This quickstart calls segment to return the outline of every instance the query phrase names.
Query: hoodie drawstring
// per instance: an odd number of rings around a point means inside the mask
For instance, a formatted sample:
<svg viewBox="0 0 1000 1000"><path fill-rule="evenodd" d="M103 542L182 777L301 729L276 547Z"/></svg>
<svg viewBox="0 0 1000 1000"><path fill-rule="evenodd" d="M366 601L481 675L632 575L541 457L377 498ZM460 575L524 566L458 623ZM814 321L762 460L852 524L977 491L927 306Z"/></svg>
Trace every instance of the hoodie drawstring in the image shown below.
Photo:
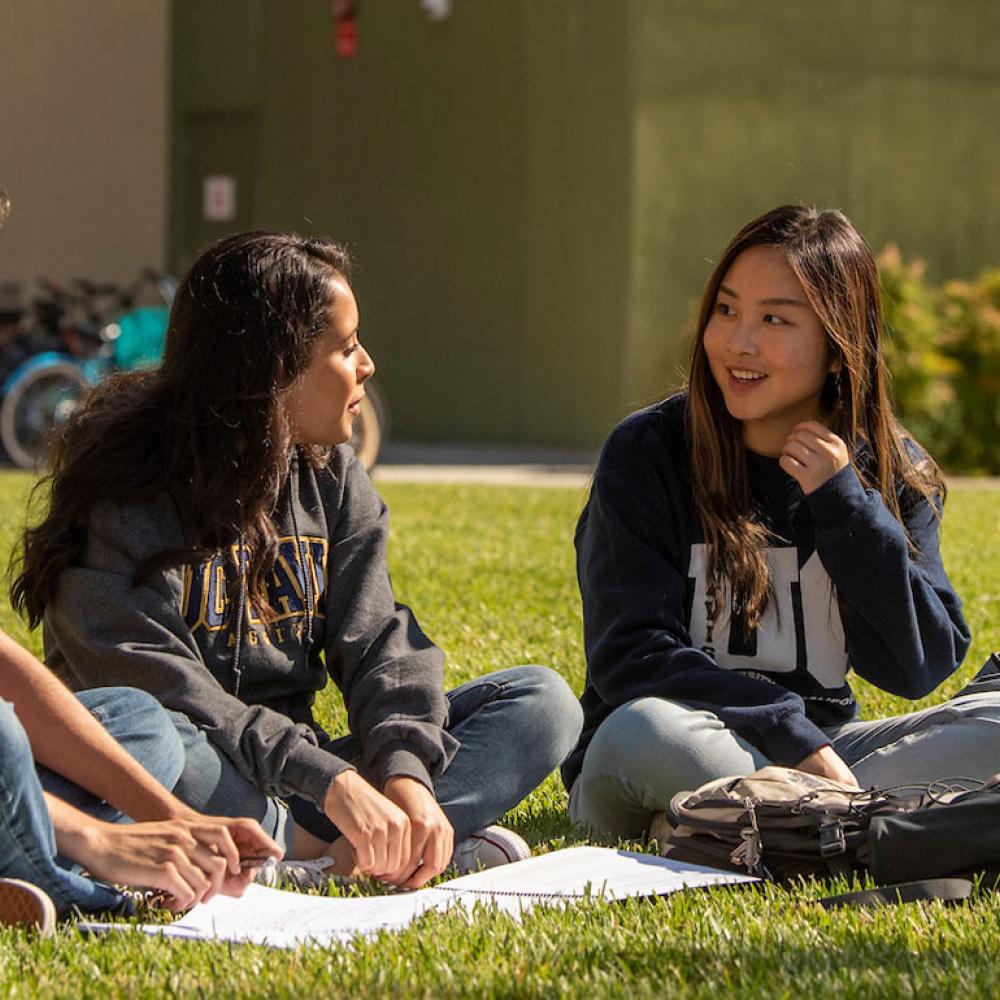
<svg viewBox="0 0 1000 1000"><path fill-rule="evenodd" d="M295 537L296 552L303 576L305 607L305 630L303 640L304 648L307 655L310 651L313 639L314 597L312 575L308 559L308 553L304 552L290 487L288 493L288 507Z"/></svg>
<svg viewBox="0 0 1000 1000"><path fill-rule="evenodd" d="M243 531L241 527L239 538L239 544L237 556L239 577L239 592L237 618L234 640L234 650L232 662L232 672L235 680L234 691L234 698L239 696L242 677L241 655L243 624L245 616L246 602L246 555Z"/></svg>

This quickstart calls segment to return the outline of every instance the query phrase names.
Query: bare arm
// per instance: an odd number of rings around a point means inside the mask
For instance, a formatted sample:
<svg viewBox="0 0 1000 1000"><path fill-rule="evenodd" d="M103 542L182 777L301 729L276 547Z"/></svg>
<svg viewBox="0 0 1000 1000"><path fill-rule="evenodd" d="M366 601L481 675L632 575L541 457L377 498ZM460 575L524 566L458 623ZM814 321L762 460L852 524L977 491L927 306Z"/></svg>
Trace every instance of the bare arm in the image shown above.
<svg viewBox="0 0 1000 1000"><path fill-rule="evenodd" d="M0 630L0 697L12 703L29 739L35 760L111 804L136 821L193 817L194 813L164 788L111 737L91 714L57 678L30 653Z"/></svg>
<svg viewBox="0 0 1000 1000"><path fill-rule="evenodd" d="M162 890L170 896L165 905L170 909L186 909L219 893L240 897L255 874L254 869L241 867L241 857L281 853L276 845L250 819L182 819L131 824L114 824L98 821L46 792L45 796L59 852L83 864L93 876L109 882Z"/></svg>

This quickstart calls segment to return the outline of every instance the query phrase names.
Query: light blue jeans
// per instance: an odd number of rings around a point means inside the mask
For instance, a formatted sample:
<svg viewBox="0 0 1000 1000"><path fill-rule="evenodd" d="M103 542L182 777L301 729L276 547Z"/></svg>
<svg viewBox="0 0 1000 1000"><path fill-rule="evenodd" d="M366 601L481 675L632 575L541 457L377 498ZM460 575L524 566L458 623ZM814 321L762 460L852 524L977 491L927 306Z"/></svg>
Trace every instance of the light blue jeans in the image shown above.
<svg viewBox="0 0 1000 1000"><path fill-rule="evenodd" d="M577 699L561 676L545 667L523 666L496 672L469 682L448 693L449 711L448 732L461 743L456 755L435 784L435 795L454 829L456 844L473 832L495 821L532 791L574 748L582 725L582 713ZM267 796L240 774L191 722L182 716L174 719L187 751L187 764L174 792L193 808L215 814L257 818L268 833L293 852L290 817L310 833L329 842L339 835L332 823L311 802L293 797L285 804ZM324 748L349 762L357 762L361 754L353 736L346 736L324 744Z"/></svg>
<svg viewBox="0 0 1000 1000"><path fill-rule="evenodd" d="M75 909L85 913L121 912L129 908L123 896L111 887L83 876L75 863L59 856L43 789L98 818L114 823L125 819L117 810L59 775L35 765L28 737L11 704L0 699L0 875L32 882L48 893L62 917ZM183 747L168 715L152 695L128 688L105 688L81 692L76 696L98 719L111 735L164 786L171 789L182 772L184 762Z"/></svg>
<svg viewBox="0 0 1000 1000"><path fill-rule="evenodd" d="M570 818L597 832L633 838L643 836L654 812L665 809L673 795L721 777L747 774L773 763L760 750L725 726L715 714L663 699L640 698L619 707L600 725L587 750L581 772L570 792ZM826 730L834 750L851 767L861 787L924 783L941 778L965 778L978 783L1000 772L1000 675L982 673L958 695L941 705L883 720L851 722Z"/></svg>

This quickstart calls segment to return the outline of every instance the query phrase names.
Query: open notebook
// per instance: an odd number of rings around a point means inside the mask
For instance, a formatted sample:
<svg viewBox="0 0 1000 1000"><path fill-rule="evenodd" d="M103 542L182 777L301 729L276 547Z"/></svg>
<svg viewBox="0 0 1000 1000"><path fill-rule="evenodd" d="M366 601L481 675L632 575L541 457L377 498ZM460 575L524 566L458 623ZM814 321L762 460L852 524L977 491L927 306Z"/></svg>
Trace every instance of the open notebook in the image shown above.
<svg viewBox="0 0 1000 1000"><path fill-rule="evenodd" d="M575 901L665 895L682 889L754 881L745 876L639 853L587 846L565 849L445 882L431 889L369 897L331 898L252 885L240 900L220 896L189 911L184 917L169 925L140 925L140 931L172 937L252 942L288 948L311 941L323 944L347 943L357 936L402 929L424 912L458 906L471 910L477 904L491 905L517 916L537 905L568 903ZM113 925L85 924L82 929L103 930ZM126 930L135 925L120 924L112 926Z"/></svg>

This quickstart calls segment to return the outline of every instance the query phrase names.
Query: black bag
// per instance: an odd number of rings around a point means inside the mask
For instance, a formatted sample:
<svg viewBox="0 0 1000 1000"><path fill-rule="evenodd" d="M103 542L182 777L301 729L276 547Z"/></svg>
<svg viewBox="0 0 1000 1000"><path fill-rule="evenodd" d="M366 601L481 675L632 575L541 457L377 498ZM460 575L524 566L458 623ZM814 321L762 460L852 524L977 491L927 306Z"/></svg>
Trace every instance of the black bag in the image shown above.
<svg viewBox="0 0 1000 1000"><path fill-rule="evenodd" d="M992 886L1000 876L1000 775L996 775L980 790L966 793L945 804L933 805L907 813L872 818L866 851L867 868L878 883L886 883L959 874L980 876Z"/></svg>

